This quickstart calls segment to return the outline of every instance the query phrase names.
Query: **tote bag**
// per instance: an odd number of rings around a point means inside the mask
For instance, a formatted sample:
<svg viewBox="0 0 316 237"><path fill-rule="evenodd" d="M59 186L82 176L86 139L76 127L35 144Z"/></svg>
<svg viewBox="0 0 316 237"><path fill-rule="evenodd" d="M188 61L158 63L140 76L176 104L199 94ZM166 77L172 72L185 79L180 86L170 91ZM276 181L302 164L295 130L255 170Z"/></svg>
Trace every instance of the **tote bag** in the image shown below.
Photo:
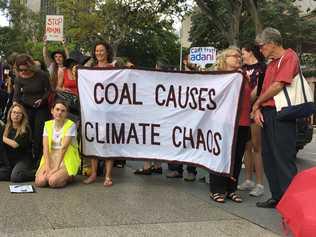
<svg viewBox="0 0 316 237"><path fill-rule="evenodd" d="M274 97L275 104L277 112L277 119L282 120L294 120L311 116L312 114L316 112L316 108L314 103L312 91L308 83L302 73L300 65L299 68L299 73L295 77L290 85L284 86L282 90ZM279 69L283 55L279 62L278 67Z"/></svg>

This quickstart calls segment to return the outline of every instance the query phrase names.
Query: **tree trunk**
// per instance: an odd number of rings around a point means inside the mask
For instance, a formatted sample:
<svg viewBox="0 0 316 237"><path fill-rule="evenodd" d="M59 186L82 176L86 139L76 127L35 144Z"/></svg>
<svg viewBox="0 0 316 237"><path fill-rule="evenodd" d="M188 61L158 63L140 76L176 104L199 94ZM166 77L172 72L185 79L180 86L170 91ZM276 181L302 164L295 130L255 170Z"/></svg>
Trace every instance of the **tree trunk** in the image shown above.
<svg viewBox="0 0 316 237"><path fill-rule="evenodd" d="M240 18L242 8L242 4L243 0L235 0L230 2L231 6L231 12L227 13L226 17L230 22L230 26L227 26L223 20L222 19L223 16L219 15L216 8L213 8L208 5L208 0L195 0L195 1L203 13L214 23L216 27L221 33L225 39L226 39L230 46L238 46L239 42Z"/></svg>
<svg viewBox="0 0 316 237"><path fill-rule="evenodd" d="M258 14L257 4L257 0L248 0L246 1L247 5L247 9L250 14L255 25L256 33L256 35L262 32L263 28L262 23Z"/></svg>
<svg viewBox="0 0 316 237"><path fill-rule="evenodd" d="M117 55L118 48L121 41L122 40L115 40L114 42L113 40L112 47L113 53L113 57L116 57Z"/></svg>
<svg viewBox="0 0 316 237"><path fill-rule="evenodd" d="M235 0L237 1L232 1L232 10L231 19L230 34L230 38L229 45L234 46L239 46L239 41L240 23L240 18L242 9L242 5L243 1L241 0Z"/></svg>

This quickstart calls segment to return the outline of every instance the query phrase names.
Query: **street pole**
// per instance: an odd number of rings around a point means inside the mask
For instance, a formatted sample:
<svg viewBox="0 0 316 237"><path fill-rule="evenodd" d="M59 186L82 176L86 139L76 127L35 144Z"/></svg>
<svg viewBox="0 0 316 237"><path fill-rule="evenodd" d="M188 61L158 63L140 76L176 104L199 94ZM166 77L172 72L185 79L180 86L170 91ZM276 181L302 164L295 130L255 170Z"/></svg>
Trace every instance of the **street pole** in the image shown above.
<svg viewBox="0 0 316 237"><path fill-rule="evenodd" d="M182 49L182 23L181 21L180 36L180 55L179 68L181 72L182 70L182 52L183 54Z"/></svg>

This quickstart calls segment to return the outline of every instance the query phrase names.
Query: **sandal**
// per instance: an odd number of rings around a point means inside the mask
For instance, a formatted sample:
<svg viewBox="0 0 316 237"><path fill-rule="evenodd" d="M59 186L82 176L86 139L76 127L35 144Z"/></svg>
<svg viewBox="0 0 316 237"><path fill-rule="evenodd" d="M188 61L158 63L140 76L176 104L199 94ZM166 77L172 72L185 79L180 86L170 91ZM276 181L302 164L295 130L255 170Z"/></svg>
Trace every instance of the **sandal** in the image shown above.
<svg viewBox="0 0 316 237"><path fill-rule="evenodd" d="M107 177L106 177L104 182L104 186L107 187L111 187L113 184L113 182L111 178Z"/></svg>
<svg viewBox="0 0 316 237"><path fill-rule="evenodd" d="M138 169L134 171L134 174L139 175L151 175L152 173L152 171L149 167L149 169L144 169L140 168L142 169Z"/></svg>
<svg viewBox="0 0 316 237"><path fill-rule="evenodd" d="M214 201L220 203L225 203L225 198L224 194L218 193L209 193L209 197Z"/></svg>
<svg viewBox="0 0 316 237"><path fill-rule="evenodd" d="M227 198L233 201L234 202L238 203L242 203L243 201L241 197L237 194L234 192L230 192L232 193L227 194Z"/></svg>

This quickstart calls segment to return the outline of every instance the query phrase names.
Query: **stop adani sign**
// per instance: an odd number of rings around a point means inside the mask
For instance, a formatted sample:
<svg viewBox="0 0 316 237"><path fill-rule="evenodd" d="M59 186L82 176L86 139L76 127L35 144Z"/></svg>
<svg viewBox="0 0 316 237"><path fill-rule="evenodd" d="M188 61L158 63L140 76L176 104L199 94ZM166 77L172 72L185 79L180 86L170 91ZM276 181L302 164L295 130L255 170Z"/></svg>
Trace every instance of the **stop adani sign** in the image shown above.
<svg viewBox="0 0 316 237"><path fill-rule="evenodd" d="M213 47L192 47L190 50L190 56L189 54L190 62L190 63L204 66L207 64L214 64L216 60L216 49Z"/></svg>
<svg viewBox="0 0 316 237"><path fill-rule="evenodd" d="M63 39L63 16L61 15L46 15L46 39L49 41L62 41Z"/></svg>

